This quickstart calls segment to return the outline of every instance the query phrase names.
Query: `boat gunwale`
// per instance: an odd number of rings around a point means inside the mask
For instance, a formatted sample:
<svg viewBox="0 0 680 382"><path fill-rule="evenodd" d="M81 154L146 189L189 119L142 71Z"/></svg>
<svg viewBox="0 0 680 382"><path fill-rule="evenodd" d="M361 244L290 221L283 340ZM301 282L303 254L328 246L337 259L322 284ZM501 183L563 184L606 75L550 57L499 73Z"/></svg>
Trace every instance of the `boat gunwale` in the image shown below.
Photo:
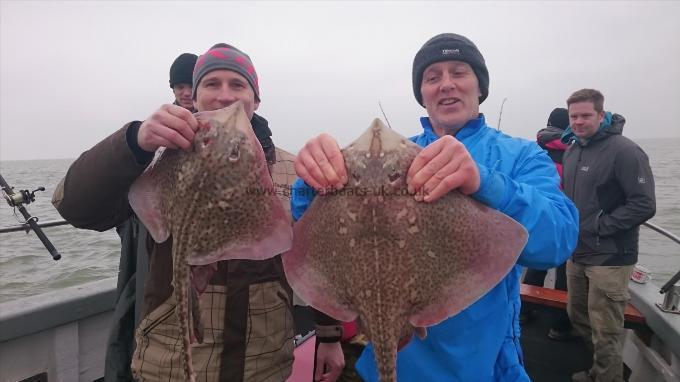
<svg viewBox="0 0 680 382"><path fill-rule="evenodd" d="M115 306L117 277L113 277L36 295L0 303L0 343L57 327L64 324L81 320L85 318L109 311L113 311Z"/></svg>

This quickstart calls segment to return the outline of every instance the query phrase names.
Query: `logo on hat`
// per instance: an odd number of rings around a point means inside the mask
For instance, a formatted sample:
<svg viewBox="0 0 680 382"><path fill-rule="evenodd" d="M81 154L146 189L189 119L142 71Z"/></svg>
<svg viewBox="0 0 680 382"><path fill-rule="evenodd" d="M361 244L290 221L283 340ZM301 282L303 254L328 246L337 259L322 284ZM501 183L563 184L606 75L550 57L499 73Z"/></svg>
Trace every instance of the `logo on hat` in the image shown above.
<svg viewBox="0 0 680 382"><path fill-rule="evenodd" d="M456 54L460 54L460 50L457 48L455 49L442 49L442 55Z"/></svg>

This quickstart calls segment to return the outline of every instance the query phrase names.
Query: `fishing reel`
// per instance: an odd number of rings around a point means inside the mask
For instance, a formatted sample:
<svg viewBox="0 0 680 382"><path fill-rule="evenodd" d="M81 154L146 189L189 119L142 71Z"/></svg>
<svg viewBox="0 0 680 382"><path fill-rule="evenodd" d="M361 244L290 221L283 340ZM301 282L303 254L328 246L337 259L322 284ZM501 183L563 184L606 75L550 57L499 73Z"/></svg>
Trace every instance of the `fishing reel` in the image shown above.
<svg viewBox="0 0 680 382"><path fill-rule="evenodd" d="M30 227L38 237L49 252L54 260L59 260L61 255L52 244L37 223L38 219L37 217L31 216L24 206L24 204L29 204L35 201L35 193L38 191L45 191L44 187L39 187L33 191L25 190L14 191L14 187L11 187L0 174L0 187L2 190L3 195L9 206L15 209L18 209L23 216L25 220L22 224L25 226L28 233L28 227Z"/></svg>
<svg viewBox="0 0 680 382"><path fill-rule="evenodd" d="M2 187L3 195L10 207L18 207L23 204L29 204L35 201L35 193L39 191L45 191L45 187L41 186L34 190L30 191L26 189L24 190L14 191L13 187L6 186L8 187Z"/></svg>

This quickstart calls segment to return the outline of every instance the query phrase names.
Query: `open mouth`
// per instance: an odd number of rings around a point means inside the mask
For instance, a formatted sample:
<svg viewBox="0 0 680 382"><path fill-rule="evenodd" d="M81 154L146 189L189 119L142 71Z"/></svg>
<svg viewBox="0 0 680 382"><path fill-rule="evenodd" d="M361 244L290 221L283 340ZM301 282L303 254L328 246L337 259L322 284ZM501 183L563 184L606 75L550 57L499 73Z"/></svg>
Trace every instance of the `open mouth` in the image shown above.
<svg viewBox="0 0 680 382"><path fill-rule="evenodd" d="M456 104L460 102L460 99L456 98L443 98L445 99L441 99L438 104L444 106L448 106Z"/></svg>

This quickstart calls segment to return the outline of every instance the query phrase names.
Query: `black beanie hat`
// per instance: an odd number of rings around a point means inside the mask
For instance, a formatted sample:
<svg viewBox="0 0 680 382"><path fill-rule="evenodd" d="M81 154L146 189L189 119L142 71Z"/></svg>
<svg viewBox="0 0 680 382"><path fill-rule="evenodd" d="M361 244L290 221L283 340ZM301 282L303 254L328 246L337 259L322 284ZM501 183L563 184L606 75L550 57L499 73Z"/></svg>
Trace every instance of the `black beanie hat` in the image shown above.
<svg viewBox="0 0 680 382"><path fill-rule="evenodd" d="M548 119L547 126L551 126L564 130L569 126L569 119L568 110L565 108L555 108L550 114Z"/></svg>
<svg viewBox="0 0 680 382"><path fill-rule="evenodd" d="M414 59L412 74L414 95L419 104L423 105L421 90L422 79L424 70L431 64L438 62L454 60L468 63L473 70L477 78L481 94L479 98L480 105L488 96L489 76L485 61L482 55L474 43L464 36L452 33L444 33L433 37L426 42L417 53Z"/></svg>
<svg viewBox="0 0 680 382"><path fill-rule="evenodd" d="M177 84L185 83L186 84L192 85L192 76L195 64L197 60L197 55L189 53L183 53L175 59L170 68L170 79L169 81L171 89Z"/></svg>

